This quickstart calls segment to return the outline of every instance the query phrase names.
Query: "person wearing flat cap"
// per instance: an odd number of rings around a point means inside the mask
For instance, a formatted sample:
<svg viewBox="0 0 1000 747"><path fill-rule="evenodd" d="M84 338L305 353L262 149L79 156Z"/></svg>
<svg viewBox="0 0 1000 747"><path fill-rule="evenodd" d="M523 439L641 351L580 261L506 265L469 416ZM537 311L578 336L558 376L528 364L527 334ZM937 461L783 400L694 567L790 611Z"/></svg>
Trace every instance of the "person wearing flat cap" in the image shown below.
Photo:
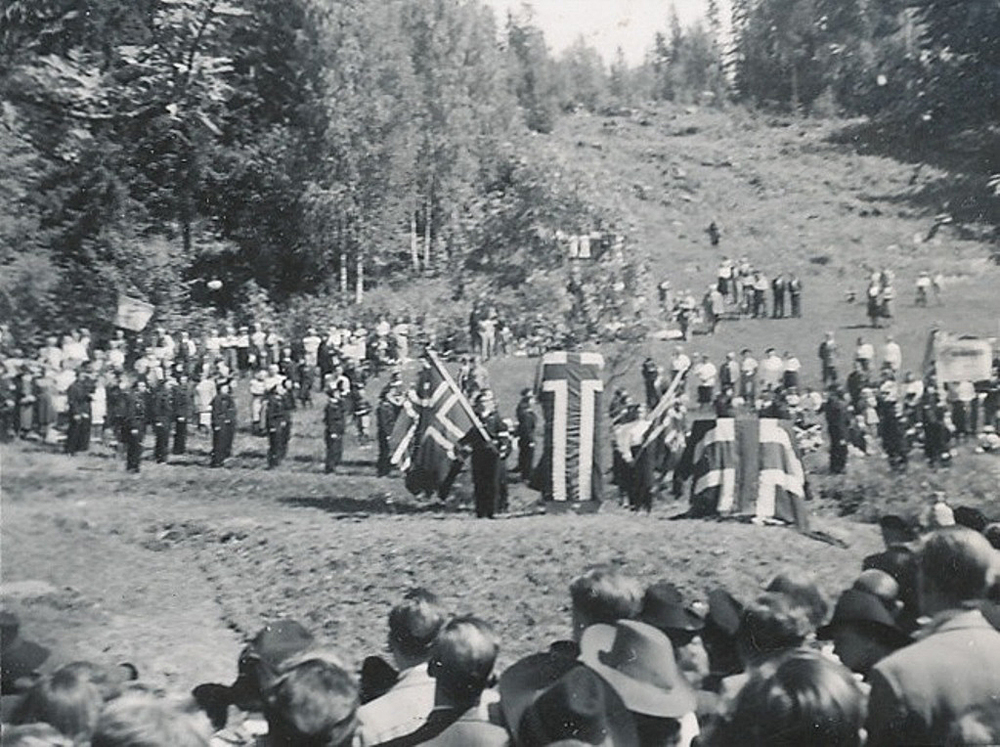
<svg viewBox="0 0 1000 747"><path fill-rule="evenodd" d="M698 733L697 720L694 713L697 703L695 693L678 666L670 639L661 631L646 623L634 620L619 620L615 625L595 624L584 630L580 643L581 654L579 660L603 678L619 696L635 720L640 747L667 744L687 746Z"/></svg>
<svg viewBox="0 0 1000 747"><path fill-rule="evenodd" d="M295 655L312 649L316 643L313 635L297 621L285 619L267 625L259 631L239 654L237 679L229 686L213 683L199 684L192 692L194 699L209 717L215 729L220 730L226 727L228 709L231 705L244 712L261 714L264 707L264 695L276 682L285 662ZM243 719L240 731L263 733L266 729L263 717ZM232 735L222 734L222 739L239 736L235 731Z"/></svg>
<svg viewBox="0 0 1000 747"><path fill-rule="evenodd" d="M831 621L817 630L817 639L833 641L834 652L844 665L866 679L872 668L879 661L898 649L912 642L911 637L900 629L882 600L876 595L857 588L844 590L836 605Z"/></svg>
<svg viewBox="0 0 1000 747"><path fill-rule="evenodd" d="M548 653L530 655L510 666L500 678L498 685L501 714L516 747L540 747L568 742L605 747L638 747L639 743L634 718L613 688L593 670L575 661Z"/></svg>

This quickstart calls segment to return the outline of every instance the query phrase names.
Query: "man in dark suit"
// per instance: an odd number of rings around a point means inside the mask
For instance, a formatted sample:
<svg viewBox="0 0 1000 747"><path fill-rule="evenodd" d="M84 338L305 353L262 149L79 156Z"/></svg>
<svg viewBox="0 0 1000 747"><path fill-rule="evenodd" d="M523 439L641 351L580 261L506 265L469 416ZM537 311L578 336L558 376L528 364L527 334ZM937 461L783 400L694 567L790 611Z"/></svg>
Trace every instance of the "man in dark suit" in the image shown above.
<svg viewBox="0 0 1000 747"><path fill-rule="evenodd" d="M848 436L850 421L850 414L839 387L833 386L829 392L827 401L822 406L826 415L830 448L830 474L843 474L846 470L846 465L848 453Z"/></svg>
<svg viewBox="0 0 1000 747"><path fill-rule="evenodd" d="M534 398L531 389L526 389L522 391L521 399L516 409L518 446L518 470L522 481L526 483L530 482L534 460L535 436L537 425L537 414L534 408Z"/></svg>
<svg viewBox="0 0 1000 747"><path fill-rule="evenodd" d="M72 382L67 389L68 412L69 418L67 434L65 445L65 452L71 454L88 450L91 430L92 406L91 399L93 387L87 372L82 371L77 379Z"/></svg>
<svg viewBox="0 0 1000 747"><path fill-rule="evenodd" d="M978 707L994 707L1000 698L1000 635L976 607L995 580L996 552L982 535L968 528L955 526L937 530L925 540L918 557L919 596L921 611L929 620L917 634L917 642L898 651L876 664L869 679L872 686L867 721L868 745L875 747L886 745L941 744L945 742L953 725L963 714Z"/></svg>

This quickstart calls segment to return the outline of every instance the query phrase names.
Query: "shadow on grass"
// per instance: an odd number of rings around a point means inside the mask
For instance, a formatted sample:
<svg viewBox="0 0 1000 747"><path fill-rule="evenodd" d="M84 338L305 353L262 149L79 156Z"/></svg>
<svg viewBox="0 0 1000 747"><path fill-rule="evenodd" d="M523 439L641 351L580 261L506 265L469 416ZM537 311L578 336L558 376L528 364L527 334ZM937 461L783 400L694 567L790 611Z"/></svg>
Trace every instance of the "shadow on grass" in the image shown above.
<svg viewBox="0 0 1000 747"><path fill-rule="evenodd" d="M883 123L864 122L849 125L832 134L827 140L830 144L862 154L889 157L901 162L914 164L914 172L906 188L894 194L871 194L861 196L866 200L908 205L930 216L944 211L954 222L954 227L960 237L970 239L983 238L981 231L976 230L973 224L991 225L994 238L1000 230L1000 203L993 194L988 184L991 175L1000 169L1000 131L995 129L973 130L951 134L946 137L927 132L918 127L907 130ZM943 170L943 174L931 177L920 174L924 164ZM937 224L929 230L928 239L933 237Z"/></svg>
<svg viewBox="0 0 1000 747"><path fill-rule="evenodd" d="M405 501L391 501L381 496L374 495L366 498L355 498L344 496L331 495L322 497L288 497L279 499L279 503L295 508L306 508L319 509L335 515L360 517L373 514L382 515L450 514L463 513L457 505L433 500L425 503Z"/></svg>

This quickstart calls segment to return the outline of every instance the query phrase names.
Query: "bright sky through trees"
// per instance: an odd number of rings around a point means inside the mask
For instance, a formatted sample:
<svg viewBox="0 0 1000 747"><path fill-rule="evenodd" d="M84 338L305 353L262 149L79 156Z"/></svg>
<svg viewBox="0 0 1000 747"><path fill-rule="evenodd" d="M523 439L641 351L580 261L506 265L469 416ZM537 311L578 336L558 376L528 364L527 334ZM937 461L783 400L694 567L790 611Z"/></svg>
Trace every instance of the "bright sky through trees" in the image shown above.
<svg viewBox="0 0 1000 747"><path fill-rule="evenodd" d="M534 22L544 33L551 51L557 55L572 44L581 35L597 50L608 64L614 59L617 47L621 46L630 66L640 63L653 41L656 30L667 31L671 0L531 0ZM704 16L707 4L706 0L675 0L674 4L682 24L687 25ZM509 9L519 14L524 4L521 0L485 0L495 9L501 25ZM719 4L724 25L729 25L729 0L722 0Z"/></svg>

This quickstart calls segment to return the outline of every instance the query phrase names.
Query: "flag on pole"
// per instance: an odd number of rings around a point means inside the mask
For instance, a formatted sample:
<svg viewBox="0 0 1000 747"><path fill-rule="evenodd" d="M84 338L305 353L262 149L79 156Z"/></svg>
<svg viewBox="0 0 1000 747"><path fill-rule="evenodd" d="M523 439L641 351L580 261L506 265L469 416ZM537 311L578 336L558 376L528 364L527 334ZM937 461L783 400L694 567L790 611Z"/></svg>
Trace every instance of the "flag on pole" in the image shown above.
<svg viewBox="0 0 1000 747"><path fill-rule="evenodd" d="M431 365L428 370L430 395L421 405L419 422L413 436L417 444L405 480L407 489L414 494L437 492L440 498L445 498L454 477L453 467L458 460L455 446L473 428L478 429L487 443L492 442L476 415L470 403L441 362L432 351L426 353Z"/></svg>
<svg viewBox="0 0 1000 747"><path fill-rule="evenodd" d="M690 514L694 516L719 515L748 515L758 520L776 519L795 525L802 531L808 531L809 516L804 503L806 496L805 471L797 449L791 423L785 420L766 418L720 418L695 420L674 480L690 480Z"/></svg>
<svg viewBox="0 0 1000 747"><path fill-rule="evenodd" d="M143 330L151 318L155 310L154 306L141 300L120 294L118 301L118 307L114 326L137 332Z"/></svg>
<svg viewBox="0 0 1000 747"><path fill-rule="evenodd" d="M538 367L536 390L545 416L545 432L543 456L533 476L532 487L540 490L546 500L577 502L600 500L602 493L600 450L603 379L604 358L598 353L549 352L544 356Z"/></svg>
<svg viewBox="0 0 1000 747"><path fill-rule="evenodd" d="M683 419L676 418L670 407L676 402L676 392L687 371L677 371L668 388L660 398L653 410L649 413L648 418L650 425L643 439L641 449L644 451L652 446L658 438L662 438L663 442L671 447L671 451L678 451L684 445Z"/></svg>
<svg viewBox="0 0 1000 747"><path fill-rule="evenodd" d="M411 459L420 421L420 400L412 390L407 392L404 398L401 409L397 417L389 440L390 462L393 466L406 473L411 464Z"/></svg>

